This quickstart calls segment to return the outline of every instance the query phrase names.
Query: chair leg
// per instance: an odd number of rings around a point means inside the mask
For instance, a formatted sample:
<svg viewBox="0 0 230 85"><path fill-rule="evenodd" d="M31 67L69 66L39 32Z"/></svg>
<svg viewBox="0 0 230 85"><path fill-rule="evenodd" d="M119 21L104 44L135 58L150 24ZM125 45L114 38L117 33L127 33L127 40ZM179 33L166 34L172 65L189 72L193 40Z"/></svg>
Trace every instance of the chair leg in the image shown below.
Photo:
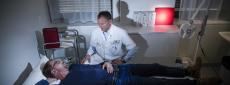
<svg viewBox="0 0 230 85"><path fill-rule="evenodd" d="M46 49L45 51L45 55L50 59L54 59L54 54L55 54L53 49ZM52 52L51 56L50 54L50 51L49 50L53 51ZM48 52L47 53L47 51L48 51Z"/></svg>
<svg viewBox="0 0 230 85"><path fill-rule="evenodd" d="M74 47L74 55L76 59L75 60L77 64L80 64L79 51L78 44L77 40L75 40Z"/></svg>
<svg viewBox="0 0 230 85"><path fill-rule="evenodd" d="M52 55L51 59L54 59L54 54L55 56L54 50L52 50Z"/></svg>
<svg viewBox="0 0 230 85"><path fill-rule="evenodd" d="M38 51L39 58L41 58L41 55L39 51L39 48L37 48L37 53Z"/></svg>
<svg viewBox="0 0 230 85"><path fill-rule="evenodd" d="M74 45L74 53L75 61L78 65L79 63L77 57L76 50L77 52L76 45Z"/></svg>
<svg viewBox="0 0 230 85"><path fill-rule="evenodd" d="M45 54L48 58L48 55L47 50L43 50L45 51ZM50 57L49 56L49 58L50 58Z"/></svg>
<svg viewBox="0 0 230 85"><path fill-rule="evenodd" d="M78 58L78 62L79 64L81 59L80 54L80 44L78 42L77 46L77 50Z"/></svg>

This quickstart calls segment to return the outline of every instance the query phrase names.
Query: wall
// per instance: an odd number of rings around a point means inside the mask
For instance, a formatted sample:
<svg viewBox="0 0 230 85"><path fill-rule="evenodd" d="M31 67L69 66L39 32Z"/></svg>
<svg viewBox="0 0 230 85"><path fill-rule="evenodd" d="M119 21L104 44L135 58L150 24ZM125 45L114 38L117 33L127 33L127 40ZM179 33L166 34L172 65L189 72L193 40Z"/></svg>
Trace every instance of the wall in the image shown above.
<svg viewBox="0 0 230 85"><path fill-rule="evenodd" d="M148 64L157 63L168 66L174 66L176 58L178 55L179 37L177 32L173 33L161 32L148 32L150 33L136 34L138 33L134 34L135 33L130 34L130 36L134 41L137 45L139 49L137 53L136 57L135 57L129 62L132 63L143 63Z"/></svg>
<svg viewBox="0 0 230 85"><path fill-rule="evenodd" d="M230 13L229 7L230 1L228 0L223 0L222 8L220 13L219 17L221 20L225 20L230 21L230 15L229 17Z"/></svg>
<svg viewBox="0 0 230 85"><path fill-rule="evenodd" d="M133 11L154 11L155 9L155 7L174 7L175 5L175 0L120 0L126 2L128 4L129 14L127 16L128 18L132 18L133 16ZM119 13L118 14L118 9L117 4L119 0L113 0L113 17L115 18L117 17Z"/></svg>
<svg viewBox="0 0 230 85"><path fill-rule="evenodd" d="M132 18L133 16L133 11L154 11L151 9L154 9L156 7L174 7L175 3L175 0L160 0L162 1L156 0L120 0L126 2L128 6L129 10L128 8L129 11L127 16L128 18ZM85 36L87 40L87 47L88 45L88 44L92 30L96 27L93 26L69 26L68 29L78 29L80 33L81 34ZM113 18L114 18L118 17L118 13L117 4L119 0L113 0ZM141 3L142 4L137 4L137 3ZM126 25L128 25L127 23Z"/></svg>
<svg viewBox="0 0 230 85"><path fill-rule="evenodd" d="M0 75L2 77L0 81L0 85L13 85L15 81L21 73L25 68L28 63L29 63L34 67L35 67L39 60L38 54L37 51L37 43L35 35L35 31L40 29L49 24L49 19L47 11L46 2L46 0L1 0L1 10L0 17L1 29L0 34L1 38L1 45L0 43L1 49L0 66L1 70Z"/></svg>

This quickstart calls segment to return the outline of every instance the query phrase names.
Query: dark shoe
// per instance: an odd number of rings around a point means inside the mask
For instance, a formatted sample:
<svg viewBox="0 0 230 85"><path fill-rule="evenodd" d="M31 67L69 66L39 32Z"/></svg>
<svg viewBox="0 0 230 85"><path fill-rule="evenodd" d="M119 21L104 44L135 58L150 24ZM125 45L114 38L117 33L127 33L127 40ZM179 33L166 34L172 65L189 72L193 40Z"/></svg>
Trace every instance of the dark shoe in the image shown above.
<svg viewBox="0 0 230 85"><path fill-rule="evenodd" d="M199 78L200 77L200 73L202 62L202 61L201 57L197 57L196 61L192 61L195 62L195 63L190 66L189 66L185 69L187 74L190 76L191 76L195 78Z"/></svg>

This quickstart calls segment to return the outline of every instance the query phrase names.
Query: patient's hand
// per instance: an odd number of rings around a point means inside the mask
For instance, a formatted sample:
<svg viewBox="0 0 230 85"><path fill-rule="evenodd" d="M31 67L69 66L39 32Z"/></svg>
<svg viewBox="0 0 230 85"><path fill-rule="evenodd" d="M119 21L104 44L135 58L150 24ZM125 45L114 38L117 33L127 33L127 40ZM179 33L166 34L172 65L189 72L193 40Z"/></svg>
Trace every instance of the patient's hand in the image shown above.
<svg viewBox="0 0 230 85"><path fill-rule="evenodd" d="M90 64L90 55L89 54L85 54L87 55L81 60L81 64L83 64L88 60Z"/></svg>
<svg viewBox="0 0 230 85"><path fill-rule="evenodd" d="M108 73L113 73L113 67L111 63L107 62L105 62L102 67L103 69L107 68L106 69Z"/></svg>

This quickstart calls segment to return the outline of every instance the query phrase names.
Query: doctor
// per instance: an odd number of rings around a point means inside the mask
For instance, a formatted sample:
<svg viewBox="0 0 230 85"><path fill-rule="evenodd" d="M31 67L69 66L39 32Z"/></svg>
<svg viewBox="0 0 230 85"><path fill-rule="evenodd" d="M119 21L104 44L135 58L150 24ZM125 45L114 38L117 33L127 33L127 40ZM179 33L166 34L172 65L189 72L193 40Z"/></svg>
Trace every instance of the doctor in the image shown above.
<svg viewBox="0 0 230 85"><path fill-rule="evenodd" d="M112 18L111 14L107 11L101 11L98 15L98 23L99 27L92 32L90 43L90 46L85 57L84 58L81 62L81 63L94 65L95 64L99 64L105 62L109 62L113 64L121 64L127 62L132 58L133 58L137 50L136 44L134 42L129 36L126 31L112 24ZM121 46L125 46L127 51L126 54L124 51Z"/></svg>

